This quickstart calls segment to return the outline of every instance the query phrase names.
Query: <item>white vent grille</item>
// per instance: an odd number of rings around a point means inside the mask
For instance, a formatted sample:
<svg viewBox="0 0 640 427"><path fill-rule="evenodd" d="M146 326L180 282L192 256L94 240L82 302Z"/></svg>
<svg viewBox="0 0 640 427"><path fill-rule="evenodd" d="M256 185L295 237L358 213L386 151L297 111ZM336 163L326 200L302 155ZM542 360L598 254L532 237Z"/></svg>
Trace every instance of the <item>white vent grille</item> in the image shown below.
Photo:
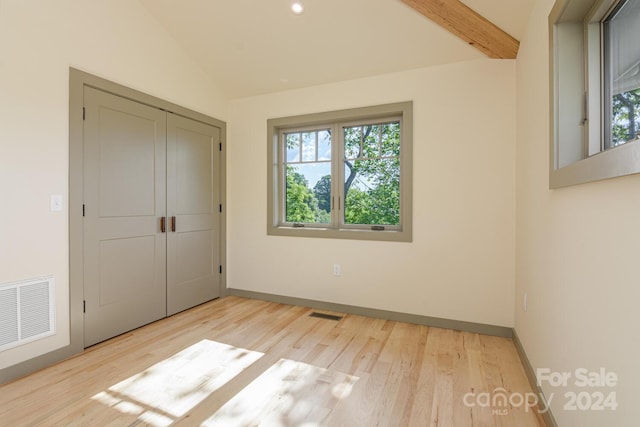
<svg viewBox="0 0 640 427"><path fill-rule="evenodd" d="M0 351L20 345L51 335L55 333L55 310L54 299L55 281L53 276L0 285Z"/></svg>

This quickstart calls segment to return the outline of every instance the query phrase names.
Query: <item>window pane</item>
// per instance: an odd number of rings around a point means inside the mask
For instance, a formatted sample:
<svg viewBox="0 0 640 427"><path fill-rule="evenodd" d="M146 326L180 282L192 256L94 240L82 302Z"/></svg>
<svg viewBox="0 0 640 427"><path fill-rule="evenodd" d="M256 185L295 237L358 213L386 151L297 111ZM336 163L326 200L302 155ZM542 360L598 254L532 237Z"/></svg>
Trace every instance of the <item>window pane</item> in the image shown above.
<svg viewBox="0 0 640 427"><path fill-rule="evenodd" d="M296 162L300 160L300 133L295 133L293 134L285 134L286 144L287 162Z"/></svg>
<svg viewBox="0 0 640 427"><path fill-rule="evenodd" d="M400 155L400 125L398 121L394 123L390 123L382 126L381 145L382 143L382 157L390 157L394 156L396 157Z"/></svg>
<svg viewBox="0 0 640 427"><path fill-rule="evenodd" d="M389 159L377 159L345 161L345 180L344 185L345 199L344 224L387 225L400 225L400 165L398 157Z"/></svg>
<svg viewBox="0 0 640 427"><path fill-rule="evenodd" d="M348 159L355 159L360 157L361 142L362 134L362 127L345 127L343 131L344 132L345 158Z"/></svg>
<svg viewBox="0 0 640 427"><path fill-rule="evenodd" d="M318 132L318 160L331 160L331 134L330 130L323 130Z"/></svg>
<svg viewBox="0 0 640 427"><path fill-rule="evenodd" d="M316 160L316 132L306 132L302 134L302 162L312 161Z"/></svg>
<svg viewBox="0 0 640 427"><path fill-rule="evenodd" d="M605 20L605 68L606 90L608 94L609 111L608 116L610 121L608 125L610 142L607 146L612 147L620 145L640 137L640 42L640 0L628 0L620 3L619 7Z"/></svg>
<svg viewBox="0 0 640 427"><path fill-rule="evenodd" d="M291 223L324 224L330 223L331 197L331 162L314 162L286 166L286 212L285 221Z"/></svg>
<svg viewBox="0 0 640 427"><path fill-rule="evenodd" d="M363 126L363 158L376 158L380 156L380 130L381 126L377 125L370 126Z"/></svg>

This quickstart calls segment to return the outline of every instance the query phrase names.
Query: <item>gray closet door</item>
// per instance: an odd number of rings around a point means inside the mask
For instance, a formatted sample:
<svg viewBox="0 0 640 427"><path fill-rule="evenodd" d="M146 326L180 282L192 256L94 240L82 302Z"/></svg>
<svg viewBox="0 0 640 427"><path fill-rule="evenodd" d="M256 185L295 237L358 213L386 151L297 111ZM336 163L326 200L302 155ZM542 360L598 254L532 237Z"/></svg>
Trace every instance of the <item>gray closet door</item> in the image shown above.
<svg viewBox="0 0 640 427"><path fill-rule="evenodd" d="M85 347L146 324L166 316L166 234L161 232L160 219L166 215L166 112L100 91L86 87L84 92L86 115L84 126L84 242Z"/></svg>
<svg viewBox="0 0 640 427"><path fill-rule="evenodd" d="M219 204L220 129L203 123L168 113L167 118L167 212L170 230L167 234L167 314L170 315L210 300L220 296L220 276L219 272L220 256Z"/></svg>

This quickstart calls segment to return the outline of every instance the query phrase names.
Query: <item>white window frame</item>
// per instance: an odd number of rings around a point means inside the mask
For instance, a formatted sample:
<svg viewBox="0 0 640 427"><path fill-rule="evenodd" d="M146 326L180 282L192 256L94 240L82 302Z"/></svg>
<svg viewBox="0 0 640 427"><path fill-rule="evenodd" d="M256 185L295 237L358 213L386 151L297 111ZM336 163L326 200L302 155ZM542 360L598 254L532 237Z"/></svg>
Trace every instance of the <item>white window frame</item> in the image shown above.
<svg viewBox="0 0 640 427"><path fill-rule="evenodd" d="M605 149L605 121L610 119L604 115L602 22L620 0L557 0L549 16L550 62L550 147L549 188L556 188L633 174L640 173L640 141L631 141L616 147Z"/></svg>
<svg viewBox="0 0 640 427"><path fill-rule="evenodd" d="M267 120L268 148L268 194L267 235L353 239L408 242L412 241L412 141L413 137L412 112L412 101L397 103L273 119ZM345 177L344 167L343 132L344 127L377 123L388 123L398 120L400 128L400 225L375 226L362 224L344 224L344 195L343 185ZM331 128L332 140L331 170L332 182L332 204L330 224L295 224L285 221L285 184L285 161L286 155L283 134L288 133Z"/></svg>

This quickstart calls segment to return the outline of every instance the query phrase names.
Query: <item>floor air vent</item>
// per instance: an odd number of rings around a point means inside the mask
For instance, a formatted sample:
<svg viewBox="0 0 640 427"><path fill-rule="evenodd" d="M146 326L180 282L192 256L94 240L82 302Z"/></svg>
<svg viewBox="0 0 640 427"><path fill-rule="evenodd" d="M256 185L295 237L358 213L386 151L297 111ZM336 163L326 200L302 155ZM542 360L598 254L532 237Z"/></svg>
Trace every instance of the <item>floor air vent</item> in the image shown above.
<svg viewBox="0 0 640 427"><path fill-rule="evenodd" d="M316 312L312 312L309 316L311 317L322 318L322 319L338 321L342 319L343 317L341 316L333 315L322 313Z"/></svg>
<svg viewBox="0 0 640 427"><path fill-rule="evenodd" d="M53 276L6 284L0 284L0 351L10 348L54 334L55 330L54 288L55 282Z"/></svg>

